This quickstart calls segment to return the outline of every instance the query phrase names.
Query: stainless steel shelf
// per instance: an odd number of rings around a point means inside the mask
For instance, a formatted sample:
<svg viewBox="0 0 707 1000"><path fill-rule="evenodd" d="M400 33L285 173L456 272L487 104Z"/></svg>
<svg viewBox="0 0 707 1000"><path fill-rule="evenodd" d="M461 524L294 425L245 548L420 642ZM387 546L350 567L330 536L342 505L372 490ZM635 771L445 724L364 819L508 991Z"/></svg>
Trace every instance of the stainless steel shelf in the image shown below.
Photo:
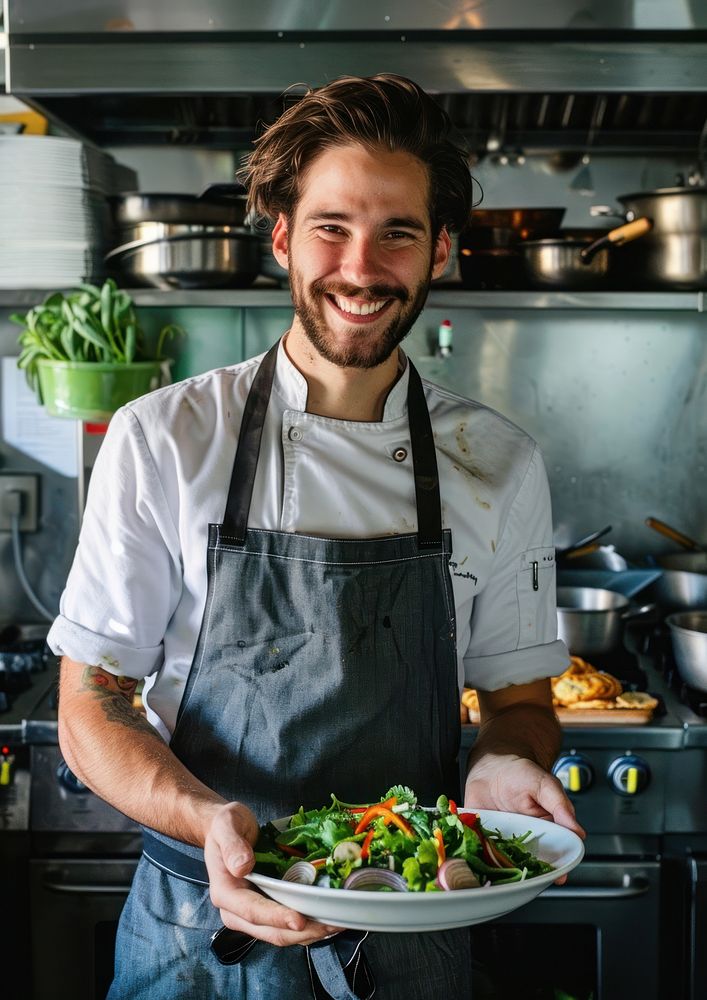
<svg viewBox="0 0 707 1000"><path fill-rule="evenodd" d="M426 308L444 309L513 310L537 309L580 310L687 311L700 313L707 311L705 292L550 292L530 291L488 292L446 288L431 290ZM256 308L291 308L290 290L274 287L254 287L249 289L189 290L128 289L136 305L141 307ZM29 307L40 302L49 294L49 290L27 289L12 290L0 289L0 308L16 308Z"/></svg>

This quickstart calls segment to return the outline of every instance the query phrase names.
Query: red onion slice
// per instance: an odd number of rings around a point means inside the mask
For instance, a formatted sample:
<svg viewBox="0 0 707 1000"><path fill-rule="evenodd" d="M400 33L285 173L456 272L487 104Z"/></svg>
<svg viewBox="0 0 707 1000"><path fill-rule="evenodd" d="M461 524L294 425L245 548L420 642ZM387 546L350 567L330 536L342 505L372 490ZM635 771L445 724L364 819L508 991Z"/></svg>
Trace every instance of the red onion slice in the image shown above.
<svg viewBox="0 0 707 1000"><path fill-rule="evenodd" d="M440 888L446 891L473 888L477 888L480 884L475 874L462 858L452 858L446 860L440 867L437 874L437 883Z"/></svg>
<svg viewBox="0 0 707 1000"><path fill-rule="evenodd" d="M297 861L288 869L283 876L283 880L299 884L309 885L313 885L317 876L317 869L310 863L306 861Z"/></svg>
<svg viewBox="0 0 707 1000"><path fill-rule="evenodd" d="M374 891L384 888L402 892L408 892L407 882L401 875L388 869L368 867L358 869L351 873L344 882L342 888L349 889Z"/></svg>

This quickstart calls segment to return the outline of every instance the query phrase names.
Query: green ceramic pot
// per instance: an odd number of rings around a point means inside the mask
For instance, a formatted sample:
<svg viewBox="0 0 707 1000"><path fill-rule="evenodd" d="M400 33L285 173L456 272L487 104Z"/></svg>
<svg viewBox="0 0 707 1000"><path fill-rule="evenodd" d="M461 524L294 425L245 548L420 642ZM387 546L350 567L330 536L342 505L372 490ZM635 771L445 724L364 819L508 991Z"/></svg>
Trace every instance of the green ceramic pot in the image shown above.
<svg viewBox="0 0 707 1000"><path fill-rule="evenodd" d="M40 401L50 415L85 421L105 422L122 405L168 382L169 360L129 363L107 363L56 361L44 359L37 362Z"/></svg>

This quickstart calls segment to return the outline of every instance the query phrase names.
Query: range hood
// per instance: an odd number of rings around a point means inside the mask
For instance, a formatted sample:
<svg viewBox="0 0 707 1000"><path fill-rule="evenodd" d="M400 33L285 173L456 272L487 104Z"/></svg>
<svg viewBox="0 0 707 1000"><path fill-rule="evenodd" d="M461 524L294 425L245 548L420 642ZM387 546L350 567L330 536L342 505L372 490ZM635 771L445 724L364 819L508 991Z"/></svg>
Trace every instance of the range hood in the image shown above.
<svg viewBox="0 0 707 1000"><path fill-rule="evenodd" d="M368 75L387 70L409 76L438 96L474 148L488 149L492 143L525 148L577 149L590 143L595 151L694 150L707 116L707 5L701 0L498 0L360 0L355 4L326 0L274 0L257 5L243 0L173 0L168 6L144 0L5 0L6 89L69 130L102 145L169 143L228 147L251 140L257 122L273 120L282 108L282 94L294 84L317 85L343 74ZM296 86L287 99L296 100Z"/></svg>

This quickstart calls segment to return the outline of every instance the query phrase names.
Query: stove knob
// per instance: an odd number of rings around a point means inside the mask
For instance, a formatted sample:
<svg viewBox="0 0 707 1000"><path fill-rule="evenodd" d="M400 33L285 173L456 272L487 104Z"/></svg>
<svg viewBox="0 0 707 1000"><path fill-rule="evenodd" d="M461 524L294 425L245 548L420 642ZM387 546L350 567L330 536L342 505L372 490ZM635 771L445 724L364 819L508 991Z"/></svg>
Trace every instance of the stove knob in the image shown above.
<svg viewBox="0 0 707 1000"><path fill-rule="evenodd" d="M612 762L606 774L614 791L623 796L632 796L643 792L649 784L650 778L650 770L648 764L640 758L631 754L626 754Z"/></svg>
<svg viewBox="0 0 707 1000"><path fill-rule="evenodd" d="M59 783L63 788L72 793L84 793L89 791L88 787L79 780L69 768L65 761L61 761L56 772L56 776Z"/></svg>
<svg viewBox="0 0 707 1000"><path fill-rule="evenodd" d="M578 794L586 790L592 785L594 778L594 772L590 762L584 755L572 752L561 755L554 764L552 772L560 781L565 790L573 794Z"/></svg>

